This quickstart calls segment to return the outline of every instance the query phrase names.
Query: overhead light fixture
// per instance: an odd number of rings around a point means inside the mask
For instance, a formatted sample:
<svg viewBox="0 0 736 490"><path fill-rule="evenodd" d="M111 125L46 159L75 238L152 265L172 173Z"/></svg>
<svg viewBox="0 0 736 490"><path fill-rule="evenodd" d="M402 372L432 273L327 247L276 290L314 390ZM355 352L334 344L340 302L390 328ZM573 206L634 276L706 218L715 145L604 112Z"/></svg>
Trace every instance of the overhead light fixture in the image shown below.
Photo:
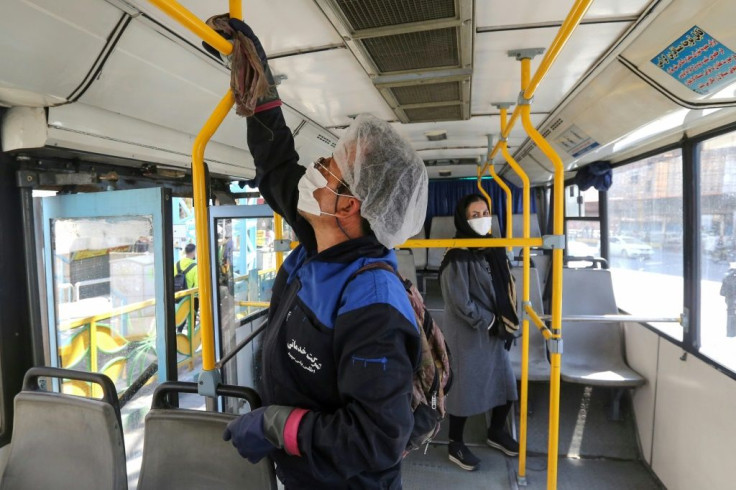
<svg viewBox="0 0 736 490"><path fill-rule="evenodd" d="M439 174L440 177L450 177L452 174L452 172L450 171L440 171Z"/></svg>
<svg viewBox="0 0 736 490"><path fill-rule="evenodd" d="M430 141L439 141L446 140L447 138L447 131L445 130L431 130L433 131L428 131L424 133L425 137Z"/></svg>

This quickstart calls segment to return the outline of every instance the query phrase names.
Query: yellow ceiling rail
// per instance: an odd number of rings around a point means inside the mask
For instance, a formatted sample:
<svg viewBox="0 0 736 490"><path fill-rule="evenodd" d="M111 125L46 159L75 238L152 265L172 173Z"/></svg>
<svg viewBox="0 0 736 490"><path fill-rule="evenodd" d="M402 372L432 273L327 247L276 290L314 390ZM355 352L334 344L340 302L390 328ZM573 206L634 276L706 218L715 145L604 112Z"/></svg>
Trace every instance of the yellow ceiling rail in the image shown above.
<svg viewBox="0 0 736 490"><path fill-rule="evenodd" d="M524 98L531 99L542 80L546 75L567 42L594 0L577 0L573 6L543 58L533 77L524 91Z"/></svg>
<svg viewBox="0 0 736 490"><path fill-rule="evenodd" d="M491 198L482 186L482 173L479 165L477 168L477 187L479 191L484 197L488 206L489 212L491 216L493 215L492 210L492 200Z"/></svg>
<svg viewBox="0 0 736 490"><path fill-rule="evenodd" d="M229 88L225 95L218 104L195 139L192 151L192 173L195 216L195 229L197 245L198 279L200 293L200 329L202 337L202 373L215 371L215 363L212 289L211 282L210 253L207 194L206 190L204 156L206 145L234 105L234 96ZM232 44L223 38L188 10L174 0L149 0L155 5L206 42L225 55L232 53ZM230 17L242 18L242 0L229 0ZM209 382L206 390L214 395L216 385L219 381L216 376L211 377L207 375Z"/></svg>
<svg viewBox="0 0 736 490"><path fill-rule="evenodd" d="M218 34L204 22L187 9L174 0L149 0L151 2L169 16L220 52L225 55L230 55L233 48L231 43ZM241 0L230 0L230 16L238 19L242 19L242 7L239 7L237 17L233 11L233 4L241 4Z"/></svg>
<svg viewBox="0 0 736 490"><path fill-rule="evenodd" d="M509 187L497 173L492 162L488 162L488 169L489 173L498 184L504 191L506 196L506 238L509 239L513 238L513 200L511 191ZM492 136L488 135L488 147L491 148ZM512 247L507 247L507 251L511 251ZM501 121L504 122L505 116Z"/></svg>
<svg viewBox="0 0 736 490"><path fill-rule="evenodd" d="M523 97L526 99L531 99L542 80L546 75L562 49L566 44L582 18L594 0L577 0L574 4L560 28L557 35L548 49L540 65L535 73L534 77L523 91ZM507 138L520 115L520 106L517 105L504 131L502 131L501 140ZM487 162L491 162L500 150L500 140L487 157Z"/></svg>

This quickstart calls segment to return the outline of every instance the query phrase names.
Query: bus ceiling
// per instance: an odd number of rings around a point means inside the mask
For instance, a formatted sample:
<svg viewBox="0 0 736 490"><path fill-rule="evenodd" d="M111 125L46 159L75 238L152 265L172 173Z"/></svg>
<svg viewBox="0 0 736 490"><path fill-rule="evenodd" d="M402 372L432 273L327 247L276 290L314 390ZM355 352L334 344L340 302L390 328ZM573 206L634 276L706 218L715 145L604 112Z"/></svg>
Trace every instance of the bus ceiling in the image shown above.
<svg viewBox="0 0 736 490"><path fill-rule="evenodd" d="M290 3L255 0L245 4L244 16L262 36L284 102L287 124L294 129L297 148L304 162L331 153L336 141L355 115L366 111L394 123L427 163L431 178L475 177L477 165L486 163L488 135L500 135L499 102L518 103L519 67L508 51L549 46L572 2L568 0L547 1L542 9L535 0L519 0L512 10L502 3L467 0L431 0L418 8L372 9L356 9L353 2L326 0ZM191 164L188 150L203 121L228 84L228 69L202 49L198 39L144 0L85 0L70 3L45 0L6 0L0 24L4 46L0 55L0 105L7 107L2 120L3 151L57 148L188 170ZM727 0L630 0L616 3L594 3L548 73L532 101L532 122L560 155L568 172L597 160L618 161L646 148L653 148L729 123L734 119L736 40L730 21L736 13L736 4ZM254 178L253 162L246 145L244 120L230 113L208 147L205 157L213 174L240 179ZM518 124L508 135L508 148L535 186L548 184L552 174L551 165ZM180 2L202 19L221 12L218 3L189 0ZM497 154L495 163L501 177L519 185L513 172L504 171L504 158ZM26 25L37 25L34 36L27 36ZM542 57L531 60L533 72Z"/></svg>

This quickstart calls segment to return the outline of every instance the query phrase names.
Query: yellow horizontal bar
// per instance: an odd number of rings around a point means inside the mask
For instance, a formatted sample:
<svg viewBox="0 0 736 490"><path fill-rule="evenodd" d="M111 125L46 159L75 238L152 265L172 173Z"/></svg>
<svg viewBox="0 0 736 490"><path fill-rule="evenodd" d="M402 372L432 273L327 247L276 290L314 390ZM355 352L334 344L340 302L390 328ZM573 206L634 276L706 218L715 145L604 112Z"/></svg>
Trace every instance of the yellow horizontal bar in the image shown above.
<svg viewBox="0 0 736 490"><path fill-rule="evenodd" d="M149 0L156 6L183 26L188 29L208 44L216 49L224 55L230 55L232 51L233 47L231 43L218 34L190 11L174 0Z"/></svg>
<svg viewBox="0 0 736 490"><path fill-rule="evenodd" d="M107 312L92 316L78 319L67 323L61 323L58 328L60 330L67 330L80 327L81 326L120 315L155 305L155 299L151 299L145 301L112 309Z"/></svg>
<svg viewBox="0 0 736 490"><path fill-rule="evenodd" d="M395 248L474 248L497 247L522 247L526 246L535 247L541 247L544 240L540 237L526 239L522 238L501 238L467 239L439 239L409 240Z"/></svg>
<svg viewBox="0 0 736 490"><path fill-rule="evenodd" d="M236 303L240 306L245 306L264 307L269 307L270 303L269 302L247 301L239 301Z"/></svg>
<svg viewBox="0 0 736 490"><path fill-rule="evenodd" d="M190 288L192 289L188 289L177 292L174 294L174 298L177 299L181 298L188 295L195 293L195 294L199 292L198 288Z"/></svg>

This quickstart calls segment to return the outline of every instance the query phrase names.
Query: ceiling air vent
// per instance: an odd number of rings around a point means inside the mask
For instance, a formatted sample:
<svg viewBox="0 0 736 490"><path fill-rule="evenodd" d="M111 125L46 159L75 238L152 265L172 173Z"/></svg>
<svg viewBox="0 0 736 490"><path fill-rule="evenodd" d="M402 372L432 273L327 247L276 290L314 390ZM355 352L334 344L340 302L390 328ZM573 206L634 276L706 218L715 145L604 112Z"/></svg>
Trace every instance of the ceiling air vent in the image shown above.
<svg viewBox="0 0 736 490"><path fill-rule="evenodd" d="M470 88L472 72L473 0L316 0L336 27L353 53L371 77L375 85L402 122L466 119L470 117Z"/></svg>
<svg viewBox="0 0 736 490"><path fill-rule="evenodd" d="M462 108L458 105L453 106L448 106L430 107L411 109L403 109L410 122L420 122L439 121L456 120L462 118Z"/></svg>
<svg viewBox="0 0 736 490"><path fill-rule="evenodd" d="M455 17L455 0L400 0L396 1L374 0L335 0L337 4L354 30L360 30L392 25L396 25Z"/></svg>

